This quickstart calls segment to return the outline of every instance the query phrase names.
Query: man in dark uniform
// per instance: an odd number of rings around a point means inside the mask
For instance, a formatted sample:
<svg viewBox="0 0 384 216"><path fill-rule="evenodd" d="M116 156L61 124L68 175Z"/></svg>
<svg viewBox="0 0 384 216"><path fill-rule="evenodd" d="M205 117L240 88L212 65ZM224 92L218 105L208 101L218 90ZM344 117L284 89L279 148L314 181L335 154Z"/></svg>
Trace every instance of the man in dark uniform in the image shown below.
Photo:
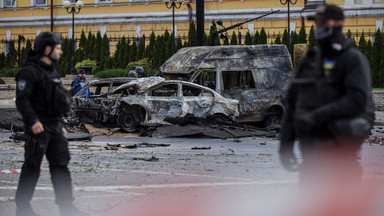
<svg viewBox="0 0 384 216"><path fill-rule="evenodd" d="M362 171L357 159L360 148L369 131L374 119L374 106L372 101L369 63L362 53L353 47L353 40L345 38L342 32L344 21L344 14L340 7L333 5L319 6L315 15L308 18L315 21L315 36L317 43L317 48L310 50L297 67L296 76L288 92L286 112L282 125L281 141L279 150L282 166L288 170L300 170L302 183L307 183L316 177L327 178L332 182L349 177L358 181L361 177ZM299 165L293 151L295 138L299 138L299 144L303 159L303 163Z"/></svg>
<svg viewBox="0 0 384 216"><path fill-rule="evenodd" d="M25 130L28 139L25 143L25 160L22 169L16 194L17 216L31 216L38 215L33 212L30 204L40 173L40 167L44 154L49 163L51 178L56 198L56 202L59 206L61 215L87 215L73 206L73 197L70 173L67 167L70 157L67 140L64 136L66 131L62 123L62 119L63 113L68 111L62 107L68 107L69 101L58 102L59 95L58 91L63 88L56 70L57 63L63 53L61 48L62 41L61 36L53 32L43 32L38 35L34 42L34 50L30 52L22 68L16 76L17 87L16 94L16 105L23 118Z"/></svg>

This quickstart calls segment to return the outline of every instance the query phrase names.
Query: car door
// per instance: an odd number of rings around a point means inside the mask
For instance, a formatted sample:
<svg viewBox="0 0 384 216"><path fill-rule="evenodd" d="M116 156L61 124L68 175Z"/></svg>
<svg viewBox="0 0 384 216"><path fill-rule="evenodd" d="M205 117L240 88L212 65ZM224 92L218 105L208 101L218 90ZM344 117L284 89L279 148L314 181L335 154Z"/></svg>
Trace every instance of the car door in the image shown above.
<svg viewBox="0 0 384 216"><path fill-rule="evenodd" d="M196 86L186 84L182 85L183 108L183 115L190 113L196 116L197 117L206 117L208 113L211 109L214 101L213 93L203 88Z"/></svg>
<svg viewBox="0 0 384 216"><path fill-rule="evenodd" d="M182 113L182 107L183 103L179 93L179 84L164 84L153 89L149 92L147 97L148 103L150 107L150 116L152 121L160 120L161 122L164 118L169 117L180 117Z"/></svg>

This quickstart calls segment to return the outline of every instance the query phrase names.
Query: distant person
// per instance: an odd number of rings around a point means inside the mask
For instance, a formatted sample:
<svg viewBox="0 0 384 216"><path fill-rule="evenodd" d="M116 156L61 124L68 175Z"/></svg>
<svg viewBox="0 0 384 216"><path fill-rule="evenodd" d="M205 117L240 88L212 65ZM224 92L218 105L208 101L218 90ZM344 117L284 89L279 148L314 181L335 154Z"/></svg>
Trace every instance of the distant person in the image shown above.
<svg viewBox="0 0 384 216"><path fill-rule="evenodd" d="M128 77L137 78L138 78L137 73L133 70L131 70L130 72L129 70Z"/></svg>
<svg viewBox="0 0 384 216"><path fill-rule="evenodd" d="M79 83L85 83L87 82L86 78L86 74L85 70L81 69L79 72L78 76L74 79L72 83L72 87L76 86ZM77 87L77 88L73 90L73 95L74 95L83 89L83 85L82 87L81 84ZM88 88L87 90L84 91L83 96L87 97L90 96L90 92Z"/></svg>
<svg viewBox="0 0 384 216"><path fill-rule="evenodd" d="M138 78L145 77L147 77L147 75L144 71L143 67L139 66L135 68L135 72L136 72Z"/></svg>
<svg viewBox="0 0 384 216"><path fill-rule="evenodd" d="M68 92L64 89L56 69L58 61L63 53L62 48L62 39L60 35L54 32L42 32L35 38L34 45L34 50L29 52L26 60L22 68L16 76L16 105L23 118L24 126L24 131L28 138L24 146L25 151L24 156L24 160L16 193L16 216L37 216L30 205L40 173L40 168L44 155L45 155L49 163L50 174L56 199L56 203L59 207L61 216L78 216L87 215L76 208L73 204L74 199L72 191L72 182L68 165L70 158L67 139L63 136L67 133L63 125L63 115L70 110L71 99Z"/></svg>

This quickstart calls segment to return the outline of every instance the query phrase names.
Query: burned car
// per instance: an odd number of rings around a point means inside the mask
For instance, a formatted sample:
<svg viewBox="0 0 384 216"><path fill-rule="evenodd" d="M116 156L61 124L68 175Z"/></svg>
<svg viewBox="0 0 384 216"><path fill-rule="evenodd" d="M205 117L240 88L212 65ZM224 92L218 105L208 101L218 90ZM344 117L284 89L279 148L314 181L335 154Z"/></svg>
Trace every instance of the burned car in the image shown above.
<svg viewBox="0 0 384 216"><path fill-rule="evenodd" d="M225 116L235 121L239 116L237 100L228 99L221 96L211 89L200 85L188 82L176 80L165 80L160 77L149 77L147 78L141 78L122 85L107 94L100 101L102 109L102 115L97 119L103 123L108 122L128 131L132 131L142 124L148 125L169 124L163 120L168 117L182 117L188 114L203 118L210 116Z"/></svg>
<svg viewBox="0 0 384 216"><path fill-rule="evenodd" d="M71 90L78 87L78 85L82 85L83 89L76 93L72 98L73 104L71 112L69 115L72 117L78 117L80 121L87 123L93 123L96 121L103 122L102 116L103 106L104 105L100 102L104 99L111 93L113 89L118 87L124 84L136 79L137 78L124 77L120 78L109 78L97 80L93 80L86 83L80 83L76 86L71 88ZM85 98L84 93L88 88L90 91L90 96Z"/></svg>
<svg viewBox="0 0 384 216"><path fill-rule="evenodd" d="M211 88L224 97L238 100L240 116L238 122L247 123L262 122L266 125L278 125L284 110L284 99L291 80L293 76L293 68L290 55L285 45L274 44L272 45L267 44L263 45L242 45L187 47L181 49L168 59L160 68L166 79L174 79L185 80L199 84Z"/></svg>

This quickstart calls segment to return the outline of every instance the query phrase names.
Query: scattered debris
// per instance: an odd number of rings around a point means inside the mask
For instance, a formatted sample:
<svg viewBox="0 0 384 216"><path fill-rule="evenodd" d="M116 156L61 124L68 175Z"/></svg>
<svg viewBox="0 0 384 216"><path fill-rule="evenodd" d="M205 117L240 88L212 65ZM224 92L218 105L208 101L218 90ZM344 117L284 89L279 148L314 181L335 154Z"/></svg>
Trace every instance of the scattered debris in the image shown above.
<svg viewBox="0 0 384 216"><path fill-rule="evenodd" d="M210 147L194 147L190 149L194 150L209 150L212 148Z"/></svg>
<svg viewBox="0 0 384 216"><path fill-rule="evenodd" d="M135 160L141 160L151 162L155 162L159 161L159 158L158 158L154 156L150 157L152 158L136 158L136 157L132 159Z"/></svg>
<svg viewBox="0 0 384 216"><path fill-rule="evenodd" d="M260 142L260 145L266 145L266 143L264 142Z"/></svg>

